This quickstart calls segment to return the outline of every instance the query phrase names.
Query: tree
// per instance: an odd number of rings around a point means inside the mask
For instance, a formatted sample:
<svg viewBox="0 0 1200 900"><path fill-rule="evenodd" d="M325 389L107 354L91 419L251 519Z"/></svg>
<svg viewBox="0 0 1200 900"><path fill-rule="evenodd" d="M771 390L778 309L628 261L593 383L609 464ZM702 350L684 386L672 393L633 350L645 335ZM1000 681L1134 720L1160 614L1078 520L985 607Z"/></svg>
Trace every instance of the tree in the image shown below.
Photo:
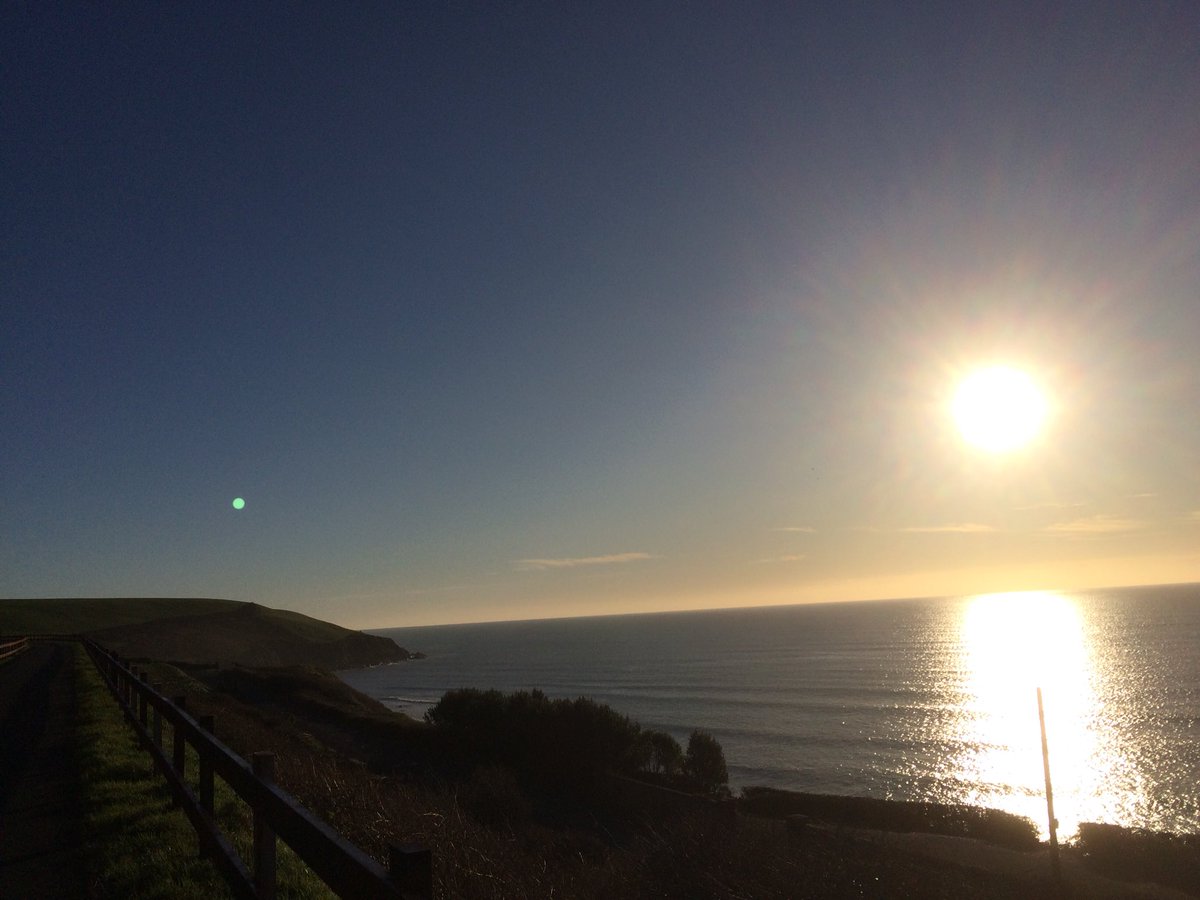
<svg viewBox="0 0 1200 900"><path fill-rule="evenodd" d="M508 765L525 774L535 773L540 779L581 781L608 770L632 773L639 769L639 752L642 748L640 725L606 705L584 697L573 699L551 699L538 690L505 694L495 690L459 689L446 692L438 703L426 712L425 718L451 741L458 751L480 760Z"/></svg>
<svg viewBox="0 0 1200 900"><path fill-rule="evenodd" d="M721 745L711 734L695 729L690 736L684 766L685 771L699 789L711 793L718 793L728 782L727 766Z"/></svg>
<svg viewBox="0 0 1200 900"><path fill-rule="evenodd" d="M649 745L649 760L648 768L650 772L670 776L678 775L682 770L684 763L684 756L682 748L676 739L668 733L648 730L642 733Z"/></svg>

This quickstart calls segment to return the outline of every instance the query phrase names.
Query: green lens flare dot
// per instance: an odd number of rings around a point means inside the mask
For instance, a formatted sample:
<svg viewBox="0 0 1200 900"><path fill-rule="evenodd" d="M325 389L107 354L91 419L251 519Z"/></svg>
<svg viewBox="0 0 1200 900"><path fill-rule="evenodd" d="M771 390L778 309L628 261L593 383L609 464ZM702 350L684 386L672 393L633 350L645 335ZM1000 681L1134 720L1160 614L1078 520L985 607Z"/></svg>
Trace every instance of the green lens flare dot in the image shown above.
<svg viewBox="0 0 1200 900"><path fill-rule="evenodd" d="M232 501L232 505L234 509L239 510L243 509L245 505L245 501L242 497L237 497Z"/></svg>

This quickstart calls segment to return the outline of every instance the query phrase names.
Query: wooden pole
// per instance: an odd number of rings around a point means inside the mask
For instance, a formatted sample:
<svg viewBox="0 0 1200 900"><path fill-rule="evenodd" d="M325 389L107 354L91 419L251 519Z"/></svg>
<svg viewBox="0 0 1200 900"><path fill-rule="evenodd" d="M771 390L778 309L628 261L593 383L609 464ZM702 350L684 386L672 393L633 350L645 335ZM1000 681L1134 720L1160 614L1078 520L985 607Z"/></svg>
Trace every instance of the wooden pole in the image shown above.
<svg viewBox="0 0 1200 900"><path fill-rule="evenodd" d="M139 683L137 692L138 700L138 713L139 721L144 729L148 723L147 708L147 697L144 689L148 684L148 674L145 670L141 670L139 677Z"/></svg>
<svg viewBox="0 0 1200 900"><path fill-rule="evenodd" d="M274 900L276 893L276 834L267 821L264 811L258 808L253 808L253 850L254 860L253 875L257 897L261 900ZM254 752L252 756L252 771L262 782L271 783L274 779L274 754L269 752Z"/></svg>
<svg viewBox="0 0 1200 900"><path fill-rule="evenodd" d="M173 753L172 757L173 767L181 779L185 778L186 751L185 738L176 718L172 718L172 745ZM186 710L186 695L173 697L172 703L181 711ZM180 805L178 799L174 797L172 803L175 807Z"/></svg>
<svg viewBox="0 0 1200 900"><path fill-rule="evenodd" d="M214 813L214 764L205 746L198 742L195 746L198 762L198 798L201 809L211 817ZM218 852L218 844L212 842L212 834L198 829L199 851L200 856L210 855L215 859ZM197 720L199 727L210 734L214 734L215 729L213 715L200 715Z"/></svg>
<svg viewBox="0 0 1200 900"><path fill-rule="evenodd" d="M200 803L203 809L211 815L214 810L214 765L211 755L202 747L197 745L199 778L198 791ZM201 729L211 735L215 734L214 716L208 715L201 715L198 719L198 723Z"/></svg>
<svg viewBox="0 0 1200 900"><path fill-rule="evenodd" d="M421 898L429 898L433 897L432 884L432 855L429 849L420 845L389 845L389 874L394 883L404 892L409 893Z"/></svg>
<svg viewBox="0 0 1200 900"><path fill-rule="evenodd" d="M153 705L151 717L153 725L153 738L156 747L162 748L162 719L161 712L158 706ZM157 694L161 694L163 687L162 683L152 683L152 690Z"/></svg>
<svg viewBox="0 0 1200 900"><path fill-rule="evenodd" d="M1054 813L1053 794L1051 779L1049 757L1042 692L1041 687L1037 687L1037 699L1042 752L1049 831L1050 858L1053 875L1056 883L1061 886L1062 878L1057 837L1057 820Z"/></svg>

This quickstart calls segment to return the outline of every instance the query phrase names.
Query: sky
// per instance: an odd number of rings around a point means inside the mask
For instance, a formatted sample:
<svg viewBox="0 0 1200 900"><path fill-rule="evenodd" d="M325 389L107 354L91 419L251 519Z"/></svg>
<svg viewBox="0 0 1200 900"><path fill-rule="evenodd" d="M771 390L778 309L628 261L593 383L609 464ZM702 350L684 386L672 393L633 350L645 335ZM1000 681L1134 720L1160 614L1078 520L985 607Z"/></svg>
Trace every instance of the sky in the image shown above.
<svg viewBox="0 0 1200 900"><path fill-rule="evenodd" d="M201 596L253 601L360 627L1200 580L1200 7L1193 2L623 3L94 4L5 2L0 23L0 596ZM1051 414L1034 443L1001 457L966 445L947 411L956 385L969 371L996 362L1023 369L1045 391Z"/></svg>

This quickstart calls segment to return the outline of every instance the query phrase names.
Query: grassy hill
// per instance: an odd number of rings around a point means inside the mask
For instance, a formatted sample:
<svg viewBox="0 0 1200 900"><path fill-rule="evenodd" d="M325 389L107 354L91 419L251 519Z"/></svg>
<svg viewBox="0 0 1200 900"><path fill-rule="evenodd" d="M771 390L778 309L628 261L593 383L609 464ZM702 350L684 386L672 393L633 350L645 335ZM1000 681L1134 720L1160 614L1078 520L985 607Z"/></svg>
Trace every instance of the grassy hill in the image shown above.
<svg viewBox="0 0 1200 900"><path fill-rule="evenodd" d="M0 634L41 633L86 633L123 656L150 658L177 662L236 664L251 666L309 665L330 668L351 668L407 659L410 654L390 639L354 631L294 612L267 608L257 604L215 599L107 598L93 599L0 600Z"/></svg>
<svg viewBox="0 0 1200 900"><path fill-rule="evenodd" d="M114 626L135 624L154 620L232 610L243 605L237 601L217 599L143 598L97 598L55 599L0 599L0 634L47 633L87 633Z"/></svg>

